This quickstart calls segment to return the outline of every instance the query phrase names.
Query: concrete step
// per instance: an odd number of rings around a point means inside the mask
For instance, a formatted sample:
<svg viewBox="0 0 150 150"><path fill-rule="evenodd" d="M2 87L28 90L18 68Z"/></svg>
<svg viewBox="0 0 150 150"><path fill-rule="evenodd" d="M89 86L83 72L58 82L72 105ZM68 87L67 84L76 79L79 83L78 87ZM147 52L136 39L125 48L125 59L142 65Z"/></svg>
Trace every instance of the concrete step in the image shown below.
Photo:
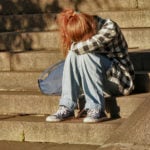
<svg viewBox="0 0 150 150"><path fill-rule="evenodd" d="M39 76L40 76L41 72L13 72L8 71L4 72L0 72L0 76L2 83L1 81L0 87L0 91L39 91L38 85L37 81Z"/></svg>
<svg viewBox="0 0 150 150"><path fill-rule="evenodd" d="M150 148L149 143L147 146L146 144L132 143L131 142L129 143L125 142L127 143L121 142L113 144L112 143L110 144L105 144L96 149L97 150L124 150L122 149L131 150L149 150ZM122 136L124 136L123 134Z"/></svg>
<svg viewBox="0 0 150 150"><path fill-rule="evenodd" d="M9 32L7 33L0 33L0 50L8 51L19 52L25 51L38 50L55 50L60 48L59 38L58 36L58 32L28 32L24 33L16 32Z"/></svg>
<svg viewBox="0 0 150 150"><path fill-rule="evenodd" d="M148 43L149 43L148 40L149 42L149 37L148 35L150 31L150 28L142 28L144 29L140 28L142 29L134 28L136 29L124 29L122 30L125 37L127 41L129 48L135 47L141 49L145 48L149 48L150 47Z"/></svg>
<svg viewBox="0 0 150 150"><path fill-rule="evenodd" d="M57 26L55 22L55 19L56 13L47 13L43 14L29 14L15 15L1 16L0 19L0 24L1 24L0 28L0 32L22 31L42 31L57 30ZM122 10L124 11L112 11L90 12L92 11L88 12L87 13L95 15L98 15L104 18L110 18L115 21L119 24L121 28L132 28L136 27L136 28L140 27L144 28L145 27L150 27L150 19L149 21L150 14L150 10L131 10L127 11Z"/></svg>
<svg viewBox="0 0 150 150"><path fill-rule="evenodd" d="M0 86L0 91L39 91L38 82L37 82L39 77L41 74L41 72L33 72L15 71L12 72L8 71L3 71L5 72L0 72L1 83ZM137 72L136 75L135 83L136 85L136 91L147 92L149 92L150 90L150 73L148 72Z"/></svg>
<svg viewBox="0 0 150 150"><path fill-rule="evenodd" d="M10 58L10 53L6 52L1 52L0 55L0 71L10 71L10 65L11 67L10 62L11 56Z"/></svg>
<svg viewBox="0 0 150 150"><path fill-rule="evenodd" d="M50 143L40 142L25 142L9 141L0 141L0 149L3 150L71 150L69 149L74 150L78 150L76 149L83 150L98 150L96 149L100 146L96 145L80 144L66 144L68 143L62 144L51 143L49 142Z"/></svg>
<svg viewBox="0 0 150 150"><path fill-rule="evenodd" d="M55 20L56 14L52 13L49 13L45 14L30 14L14 15L5 15L1 16L0 21L1 26L0 28L0 32L4 32L19 31L41 31L56 30L57 28L57 26Z"/></svg>
<svg viewBox="0 0 150 150"><path fill-rule="evenodd" d="M11 55L11 70L16 71L41 71L41 72L50 66L60 61L61 60L65 59L60 51L56 52L58 51L50 52L52 51L48 52L49 51L41 52L43 51L39 52L34 52L34 51L32 52L20 53L16 53L15 55L15 53Z"/></svg>
<svg viewBox="0 0 150 150"><path fill-rule="evenodd" d="M97 145L79 144L66 144L68 143L62 144L50 143L49 141L48 143L42 142L27 142L9 141L0 141L0 149L7 150L40 150L73 150L78 150L76 149L83 150L121 150L125 149L130 150L149 150L150 148L150 146L148 145L143 145L132 143L133 144L125 143L105 144L101 146Z"/></svg>
<svg viewBox="0 0 150 150"><path fill-rule="evenodd" d="M148 0L138 0L138 8L141 9L149 9L150 7L150 1Z"/></svg>
<svg viewBox="0 0 150 150"><path fill-rule="evenodd" d="M35 116L5 116L7 117L2 116L2 118L0 122L0 129L1 127L0 134L0 140L17 141L41 142L65 143L74 144L85 144L98 145L102 145L110 136L124 120L123 119L111 120L94 124L86 124L82 123L82 119L75 119L64 121L60 123L49 123L45 122L45 117Z"/></svg>
<svg viewBox="0 0 150 150"><path fill-rule="evenodd" d="M149 145L150 141L150 121L150 101L150 97L148 97L132 115L116 130L107 142L105 142L106 146L107 144L124 143L138 143L140 145Z"/></svg>
<svg viewBox="0 0 150 150"><path fill-rule="evenodd" d="M21 51L38 50L42 49L51 50L59 49L60 47L59 36L57 31L52 31L54 32L27 32L23 33L17 32L12 32L0 33L0 50L7 51L13 51L17 52ZM150 33L150 28L136 28L134 29L124 29L122 30L125 36L129 46L129 48L139 48L143 49L148 48L150 47L149 37Z"/></svg>
<svg viewBox="0 0 150 150"><path fill-rule="evenodd" d="M30 51L32 52L18 53L12 53L4 52L0 53L1 62L0 65L0 71L39 71L41 72L50 66L61 60L65 59L60 51ZM134 66L136 71L150 71L150 50L137 50L137 52L133 52L129 53Z"/></svg>
<svg viewBox="0 0 150 150"><path fill-rule="evenodd" d="M10 92L6 91L4 92L0 92L0 104L1 108L0 110L0 114L8 114L6 115L15 114L36 114L40 115L47 114L52 114L56 112L58 108L60 96L50 96L44 95L39 92ZM140 104L144 102L144 100L150 96L150 93L144 93L140 94L133 94L128 96L124 96L113 98L107 98L105 99L106 105L106 112L109 118L113 117L112 118L116 117L127 118L137 109ZM79 111L77 110L74 112L76 113Z"/></svg>
<svg viewBox="0 0 150 150"><path fill-rule="evenodd" d="M50 96L44 95L39 92L13 92L3 91L5 92L0 92L0 102L1 106L2 106L0 110L0 114L51 114L55 112L58 108L59 102L59 96Z"/></svg>
<svg viewBox="0 0 150 150"><path fill-rule="evenodd" d="M61 0L53 1L55 0L30 0L26 1L22 0L19 1L5 0L5 2L2 0L0 0L1 9L0 10L0 14L6 14L4 15L13 14L18 14L35 13L52 12L56 12L60 11L65 8L72 8L77 9L81 11L93 11L112 10L127 10L140 8L144 9L146 8L150 8L148 4L149 4L149 0L145 0L146 1L146 5L143 1L143 0L138 0L138 2L135 0L126 0L128 1L117 0L114 2L113 2L110 0L109 0L106 2L105 0L101 0L93 1L91 4L91 0L79 1Z"/></svg>

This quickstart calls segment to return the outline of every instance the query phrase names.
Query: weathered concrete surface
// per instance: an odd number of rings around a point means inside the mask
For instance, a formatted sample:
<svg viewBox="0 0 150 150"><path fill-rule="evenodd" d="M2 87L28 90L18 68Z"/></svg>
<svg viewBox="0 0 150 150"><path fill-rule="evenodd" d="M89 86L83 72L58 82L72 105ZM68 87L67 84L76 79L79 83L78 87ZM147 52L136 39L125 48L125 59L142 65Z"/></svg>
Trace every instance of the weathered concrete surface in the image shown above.
<svg viewBox="0 0 150 150"><path fill-rule="evenodd" d="M0 50L6 50L13 51L13 50L18 52L27 50L28 51L35 50L39 50L43 49L52 50L60 48L59 37L57 32L29 32L27 33L11 32L9 33L0 33L0 40L1 38L0 45Z"/></svg>
<svg viewBox="0 0 150 150"><path fill-rule="evenodd" d="M136 29L126 29L122 30L129 46L129 48L132 47L137 47L143 49L141 48L145 49L143 48L149 48L150 46L148 43L149 43L149 39L150 29L148 28L138 29L138 28Z"/></svg>
<svg viewBox="0 0 150 150"><path fill-rule="evenodd" d="M97 150L150 150L150 146L148 145L140 145L136 144L132 143L134 144L126 143L118 143L116 144L112 144L114 145L108 144L104 145L96 149Z"/></svg>
<svg viewBox="0 0 150 150"><path fill-rule="evenodd" d="M53 0L27 0L29 1L21 0L19 1L5 0L5 2L2 0L0 0L0 4L1 8L0 10L0 14L24 14L28 13L30 14L34 13L51 12L56 12L60 11L65 8L73 8L77 9L81 11L87 11L91 10L95 11L112 10L121 10L128 9L126 10L138 8L137 7L137 1L135 0L125 0L127 1L119 0L115 0L115 2L111 0L107 0L107 3L105 0L101 0L93 1L91 4L91 0L78 1L62 0L55 1Z"/></svg>
<svg viewBox="0 0 150 150"><path fill-rule="evenodd" d="M150 1L148 0L138 0L138 8L143 9L150 9Z"/></svg>
<svg viewBox="0 0 150 150"><path fill-rule="evenodd" d="M12 72L6 71L8 72L0 72L1 83L0 86L0 91L39 91L38 83L38 79L41 74L41 72L34 72L28 71L30 72L16 71ZM141 72L136 74L137 77L135 81L136 85L136 91L142 92L146 92L150 91L149 83L150 81L150 73L148 72ZM141 81L143 82L138 82Z"/></svg>
<svg viewBox="0 0 150 150"><path fill-rule="evenodd" d="M0 55L0 71L10 71L10 54L6 52L1 52Z"/></svg>
<svg viewBox="0 0 150 150"><path fill-rule="evenodd" d="M38 83L37 80L41 72L11 72L7 71L9 72L0 72L1 83L0 86L0 91L39 91Z"/></svg>
<svg viewBox="0 0 150 150"><path fill-rule="evenodd" d="M1 16L0 19L0 24L1 24L0 28L0 32L21 31L40 31L57 30L58 28L55 21L56 13L47 13L45 14L33 14L15 15ZM93 14L94 15L98 15L104 18L110 18L118 23L120 27L125 28L129 28L146 27L150 27L150 11L148 10L125 10L127 11L121 10L122 11L117 12L119 11L96 11L91 12L91 11L85 13Z"/></svg>
<svg viewBox="0 0 150 150"><path fill-rule="evenodd" d="M45 143L31 142L33 143L29 142L20 142L0 141L0 149L3 150L71 150L69 149L74 150L78 150L76 149L83 150L95 150L100 146L94 145L89 145L85 144L87 145L70 144L61 144L49 143Z"/></svg>
<svg viewBox="0 0 150 150"><path fill-rule="evenodd" d="M61 52L59 51L54 52L50 52L46 51L48 52L30 52L22 53L12 54L11 61L11 69L14 71L41 71L41 72L47 68L60 61L61 60L65 59L64 58Z"/></svg>
<svg viewBox="0 0 150 150"><path fill-rule="evenodd" d="M106 143L108 144L117 143L132 143L146 145L150 145L150 110L150 97L148 98L146 98L146 99L130 117L117 129Z"/></svg>
<svg viewBox="0 0 150 150"><path fill-rule="evenodd" d="M66 121L59 123L49 123L45 122L45 117L21 116L23 117L13 117L8 119L4 119L0 121L0 140L11 140L16 141L45 142L63 143L76 144L84 144L101 145L107 140L117 127L121 124L123 120L120 119L116 120L103 122L95 124L86 124L81 122L83 121L79 120L76 120Z"/></svg>
<svg viewBox="0 0 150 150"><path fill-rule="evenodd" d="M0 104L1 108L0 110L0 114L51 114L56 112L58 108L59 102L59 96L47 96L43 95L38 92L0 92ZM144 102L145 98L149 98L150 94L135 94L137 95L133 95L127 96L117 97L116 100L112 99L113 100L107 99L106 100L106 110L108 117L113 117L121 116L121 118L128 118L137 108L139 106Z"/></svg>
<svg viewBox="0 0 150 150"><path fill-rule="evenodd" d="M60 49L60 42L58 32L27 32L25 33L9 32L7 33L0 33L0 40L1 38L0 45L0 50L19 51L23 51L28 50L26 51L33 50L39 50L43 49L50 50ZM129 46L129 48L139 48L143 49L148 48L150 47L149 37L150 33L150 28L137 28L135 29L124 29L122 30L125 36Z"/></svg>
<svg viewBox="0 0 150 150"><path fill-rule="evenodd" d="M59 96L47 96L40 94L42 93L36 92L0 92L0 104L1 108L0 110L0 114L50 114L54 113L58 109L59 101Z"/></svg>
<svg viewBox="0 0 150 150"><path fill-rule="evenodd" d="M62 54L62 52L58 51L31 51L33 52L15 53L11 54L10 61L9 58L2 60L11 63L11 70L16 71L42 71L49 67L50 66L61 60L65 59ZM136 71L150 71L150 50L144 51L145 50L138 51L137 49L137 52L134 52L130 53L130 57L133 63L134 67ZM4 55L1 54L1 56L5 57L6 54L4 52ZM7 62L5 65L7 64L10 65ZM4 64L3 62L2 64Z"/></svg>
<svg viewBox="0 0 150 150"><path fill-rule="evenodd" d="M150 26L150 19L149 21L150 15L149 10L124 10L126 11L121 10L119 11L114 11L98 12L90 12L88 13L96 14L104 18L110 18L116 22L117 22L118 25L122 28L129 28L148 27Z"/></svg>
<svg viewBox="0 0 150 150"><path fill-rule="evenodd" d="M30 14L35 13L52 12L56 12L61 11L64 7L69 8L67 7L71 8L74 8L74 2L70 2L70 0L60 0L56 1L52 0L32 0L24 1L26 0L21 0L18 2L19 1L6 0L5 2L2 0L0 0L1 7L0 12L0 14L8 15L9 14L24 14L28 13Z"/></svg>
<svg viewBox="0 0 150 150"><path fill-rule="evenodd" d="M150 94L149 93L145 94L147 93L143 94L135 94L127 96L125 96L117 97L116 99L112 99L108 100L106 98L106 112L108 112L108 116L112 117L112 118L116 116L117 118L117 113L118 111L118 115L122 118L127 118L142 104L145 100L145 99L150 97Z"/></svg>
<svg viewBox="0 0 150 150"><path fill-rule="evenodd" d="M0 27L0 32L4 32L19 31L19 32L22 31L39 31L56 30L57 28L57 26L55 20L56 14L52 13L48 13L46 14L29 14L15 15L1 16L0 21L1 26Z"/></svg>
<svg viewBox="0 0 150 150"><path fill-rule="evenodd" d="M20 142L4 141L0 141L0 149L5 150L29 150L27 149L34 150L71 150L78 150L76 149L83 150L124 150L149 150L150 148L150 146L142 145L137 145L124 143L111 145L106 145L99 147L101 146L95 145L90 145L84 144L86 145L72 144L63 144L47 143L29 142Z"/></svg>
<svg viewBox="0 0 150 150"><path fill-rule="evenodd" d="M65 59L61 52L59 51L32 51L30 52L19 53L15 53L1 52L0 55L0 71L39 71L41 72L50 66L61 60ZM130 57L133 63L134 67L136 71L150 71L150 50L144 51L145 50L138 51L137 49L137 52L132 52L130 53Z"/></svg>
<svg viewBox="0 0 150 150"><path fill-rule="evenodd" d="M77 5L79 10L90 11L88 10L95 11L110 10L126 10L135 9L137 6L137 1L135 0L130 0L124 1L120 0L114 1L110 0L104 1L106 0L101 0L93 1L91 4L91 0L83 0L85 1L80 1L82 2Z"/></svg>

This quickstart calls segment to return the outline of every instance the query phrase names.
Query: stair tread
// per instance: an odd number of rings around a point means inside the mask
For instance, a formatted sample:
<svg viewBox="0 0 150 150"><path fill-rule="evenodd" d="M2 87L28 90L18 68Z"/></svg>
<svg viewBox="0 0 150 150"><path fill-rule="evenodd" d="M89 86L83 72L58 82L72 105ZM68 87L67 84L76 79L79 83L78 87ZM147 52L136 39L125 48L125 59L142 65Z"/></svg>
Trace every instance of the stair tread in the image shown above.
<svg viewBox="0 0 150 150"><path fill-rule="evenodd" d="M21 71L6 71L4 72L0 72L1 83L0 86L0 91L39 91L38 80L38 79L42 72L40 71L25 71L27 72ZM140 89L139 83L143 89L144 90L140 92L147 92L149 91L150 73L149 71L141 71L139 74L137 71L136 75L136 79L135 81L137 90L138 89ZM139 82L139 80L141 81L143 82Z"/></svg>
<svg viewBox="0 0 150 150"><path fill-rule="evenodd" d="M0 141L0 149L5 150L71 150L69 149L74 150L78 150L76 149L83 150L95 150L100 146L96 145L92 145L84 144L85 145L77 144L69 144L65 143L65 144L49 143L51 142L47 143L31 142L25 142L9 141Z"/></svg>
<svg viewBox="0 0 150 150"><path fill-rule="evenodd" d="M12 15L14 14L6 15L1 15L0 22L0 23L4 25L0 27L0 32L4 32L19 31L19 32L24 31L42 31L57 30L57 26L55 22L55 19L56 13L46 13L38 14L40 13L36 14L32 14ZM121 26L119 27L125 28L150 27L150 25L148 21L150 11L148 10L124 10L120 10L119 12L114 10L115 11L105 11L99 12L101 11L87 12L90 14L98 15L103 17L104 18L110 18L115 21ZM7 25L8 19L10 23L11 21L11 26L9 26ZM38 23L37 21L38 19ZM17 25L16 23L17 21ZM27 23L28 21L28 25Z"/></svg>
<svg viewBox="0 0 150 150"><path fill-rule="evenodd" d="M2 60L1 64L0 65L0 71L12 71L10 70L17 71L41 71L41 72L50 66L58 62L59 61L64 59L64 58L61 52L57 50L50 50L48 51L30 51L22 53L12 53L4 52L0 53L0 57ZM135 49L133 53L133 48L131 53L129 49L129 54L134 66L136 71L142 71L140 70L150 71L150 64L149 66L150 61L149 56L150 58L150 49Z"/></svg>
<svg viewBox="0 0 150 150"><path fill-rule="evenodd" d="M0 50L3 51L5 50L18 52L23 51L29 50L50 49L58 49L60 44L58 32L56 31L52 32L24 32L26 33L12 32L0 33L1 43L1 45ZM122 29L122 31L125 37L130 48L135 48L133 47L142 48L149 48L150 46L149 40L150 28L137 28L133 29L127 28L129 29ZM15 42L19 41L19 44Z"/></svg>
<svg viewBox="0 0 150 150"><path fill-rule="evenodd" d="M72 8L77 9L77 8L81 11L87 11L91 10L95 11L110 10L118 10L122 9L127 10L133 9L132 10L137 8L137 5L136 0L133 0L129 3L128 1L116 0L115 3L110 0L106 3L106 1L104 0L98 0L95 2L91 3L91 0L87 0L82 2L78 1L62 0L55 1L43 0L36 1L32 0L24 1L25 0L15 1L14 2L11 0L5 0L5 2L2 0L0 0L3 9L1 9L0 14L12 14L12 13L16 14L29 13L34 13L53 12L58 12L65 8ZM148 5L147 3L146 7ZM145 4L144 7L145 9Z"/></svg>
<svg viewBox="0 0 150 150"><path fill-rule="evenodd" d="M0 94L0 106L1 104L0 114L42 114L50 114L54 113L58 109L59 101L60 96L55 96L57 95L50 96L44 95L39 92L31 92L33 91L28 92L24 92L8 91L10 92L5 91L1 91ZM106 111L108 116L110 117L111 114L117 114L121 116L123 118L128 118L138 107L141 103L143 103L146 98L149 98L150 94L150 93L142 93L140 94L134 94L127 96L123 96L117 97L114 99L112 99L106 98Z"/></svg>
<svg viewBox="0 0 150 150"><path fill-rule="evenodd" d="M11 91L3 90L5 91L0 91L0 95L33 95L44 96L53 97L57 97L60 95L54 95L56 94L52 95L47 95L43 94L39 91ZM126 96L117 96L117 98L122 98L126 97L130 98L131 96L131 98L136 97L144 97L150 95L150 93L133 93L133 94Z"/></svg>
<svg viewBox="0 0 150 150"><path fill-rule="evenodd" d="M82 123L82 120L78 120L74 119L70 121L65 121L58 123L53 123L45 122L45 115L44 117L30 116L11 116L13 117L8 116L8 118L4 118L0 119L0 124L1 132L0 130L1 137L0 135L0 140L8 140L21 141L19 140L28 141L45 142L64 143L83 144L87 144L100 145L106 141L115 129L123 123L124 119L111 120L98 123L90 124Z"/></svg>
<svg viewBox="0 0 150 150"><path fill-rule="evenodd" d="M44 115L0 115L0 120L3 121L8 121L19 122L17 121L24 122L29 122L33 123L31 122L36 123L34 122L39 123L47 123L47 124L50 122L45 122L45 120L46 116ZM92 124L97 126L99 124L120 124L125 120L124 118L116 119L112 120L114 119L109 119L109 118L105 121L103 121L98 123ZM51 123L54 124L67 124L65 123L69 124L67 123L72 124L76 123L79 124L83 124L82 119L83 121L83 118L79 118L79 119L74 118L72 119L68 119L64 121L57 123ZM90 126L92 125L90 124L86 124Z"/></svg>

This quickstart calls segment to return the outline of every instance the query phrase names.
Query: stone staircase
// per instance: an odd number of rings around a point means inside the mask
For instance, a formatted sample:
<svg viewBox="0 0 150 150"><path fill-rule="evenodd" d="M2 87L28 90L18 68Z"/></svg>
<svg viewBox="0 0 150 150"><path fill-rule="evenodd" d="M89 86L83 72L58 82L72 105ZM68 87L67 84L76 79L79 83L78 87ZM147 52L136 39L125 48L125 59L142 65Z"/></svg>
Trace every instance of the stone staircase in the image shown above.
<svg viewBox="0 0 150 150"><path fill-rule="evenodd" d="M97 0L93 1L89 0L21 0L18 1L14 0L0 0L0 76L1 80L0 89L0 115L0 140L17 141L44 142L64 143L75 144L80 144L103 145L108 140L118 127L126 122L130 117L150 96L150 36L150 0L128 0L124 1L120 0ZM59 96L47 96L40 93L37 82L38 77L43 70L62 59L63 57L59 50L59 37L57 31L57 26L54 21L57 13L66 7L73 8L83 12L100 15L105 18L110 18L117 22L121 27L129 45L129 52L135 67L136 72L135 87L134 93L130 96L118 97L114 99L106 99L106 112L110 118L106 121L96 124L83 124L81 119L75 119L58 123L49 123L45 122L45 116L54 112L58 109ZM116 119L112 119L116 114L122 118Z"/></svg>

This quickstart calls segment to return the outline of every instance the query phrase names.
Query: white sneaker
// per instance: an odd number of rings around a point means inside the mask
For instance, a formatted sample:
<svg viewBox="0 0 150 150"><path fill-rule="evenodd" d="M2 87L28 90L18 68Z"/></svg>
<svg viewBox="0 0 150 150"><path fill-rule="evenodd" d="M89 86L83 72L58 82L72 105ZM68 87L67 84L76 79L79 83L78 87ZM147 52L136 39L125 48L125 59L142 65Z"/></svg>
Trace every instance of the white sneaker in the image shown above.
<svg viewBox="0 0 150 150"><path fill-rule="evenodd" d="M84 123L96 123L107 119L107 117L105 113L100 111L100 110L93 109L89 109L87 113L87 118L86 116L83 120Z"/></svg>
<svg viewBox="0 0 150 150"><path fill-rule="evenodd" d="M46 121L49 122L59 122L69 118L74 117L74 112L70 111L67 107L63 106L60 106L57 112L54 114L47 117L46 116Z"/></svg>

